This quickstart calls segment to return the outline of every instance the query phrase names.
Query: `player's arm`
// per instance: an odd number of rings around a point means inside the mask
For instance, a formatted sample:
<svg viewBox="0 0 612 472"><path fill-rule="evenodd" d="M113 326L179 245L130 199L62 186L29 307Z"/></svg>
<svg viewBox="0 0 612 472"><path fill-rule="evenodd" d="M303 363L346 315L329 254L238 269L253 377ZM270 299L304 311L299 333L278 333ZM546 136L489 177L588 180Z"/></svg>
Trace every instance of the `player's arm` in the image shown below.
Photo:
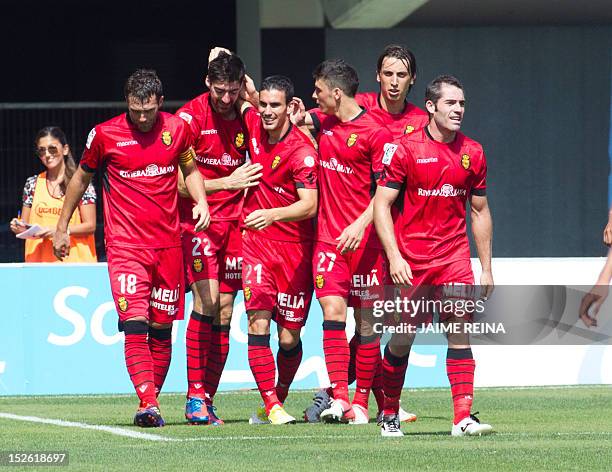
<svg viewBox="0 0 612 472"><path fill-rule="evenodd" d="M88 235L94 233L96 228L96 207L95 203L84 204L80 203L78 206L81 222L80 224L71 225L69 228L71 235L80 236Z"/></svg>
<svg viewBox="0 0 612 472"><path fill-rule="evenodd" d="M244 223L249 228L261 230L276 222L280 222L299 221L312 218L316 215L318 202L318 193L317 189L298 188L297 192L300 199L289 206L266 209L259 209L252 212L246 217Z"/></svg>
<svg viewBox="0 0 612 472"><path fill-rule="evenodd" d="M609 249L605 265L600 273L596 283L591 289L582 299L579 311L579 317L585 324L589 328L597 326L597 317L601 307L607 298L609 293L609 285L612 278L612 249Z"/></svg>
<svg viewBox="0 0 612 472"><path fill-rule="evenodd" d="M294 97L291 102L296 103L290 111L290 119L292 123L300 128L304 128L308 130L314 130L315 126L311 114L306 111L305 106L302 100L298 97Z"/></svg>
<svg viewBox="0 0 612 472"><path fill-rule="evenodd" d="M604 229L603 236L603 240L604 244L608 246L612 246L612 208L610 208L608 216L608 221Z"/></svg>
<svg viewBox="0 0 612 472"><path fill-rule="evenodd" d="M70 247L70 240L68 232L68 223L90 183L92 178L93 174L84 170L81 166L79 166L70 181L67 187L61 212L53 237L53 250L56 257L61 260L69 255Z"/></svg>
<svg viewBox="0 0 612 472"><path fill-rule="evenodd" d="M257 186L263 174L261 173L262 165L258 163L254 164L246 163L237 168L228 176L215 179L209 179L205 180L205 187L206 195L211 195L221 191L228 191L245 189L251 187ZM182 171L179 170L178 185L179 194L183 197L189 198L190 196L187 189Z"/></svg>
<svg viewBox="0 0 612 472"><path fill-rule="evenodd" d="M367 226L373 222L373 199L371 199L367 208L358 218L346 227L345 227L340 236L335 239L338 241L336 248L343 254L349 251L354 251L358 249L366 230Z"/></svg>
<svg viewBox="0 0 612 472"><path fill-rule="evenodd" d="M400 193L400 189L388 186L378 185L373 202L373 215L374 225L381 243L389 261L389 273L395 285L411 285L412 273L409 265L402 256L399 249L395 235L394 226L391 213L391 208Z"/></svg>
<svg viewBox="0 0 612 472"><path fill-rule="evenodd" d="M480 283L484 288L483 297L488 297L493 290L494 284L491 266L492 248L492 240L493 226L492 219L486 195L481 195L471 194L470 199L472 231L482 269L482 273Z"/></svg>
<svg viewBox="0 0 612 472"><path fill-rule="evenodd" d="M195 226L195 231L201 231L207 228L210 223L210 216L206 196L205 188L203 179L193 159L193 151L190 147L181 157L179 161L179 166L184 178L185 186L190 196L196 203L193 209L193 218L198 220Z"/></svg>

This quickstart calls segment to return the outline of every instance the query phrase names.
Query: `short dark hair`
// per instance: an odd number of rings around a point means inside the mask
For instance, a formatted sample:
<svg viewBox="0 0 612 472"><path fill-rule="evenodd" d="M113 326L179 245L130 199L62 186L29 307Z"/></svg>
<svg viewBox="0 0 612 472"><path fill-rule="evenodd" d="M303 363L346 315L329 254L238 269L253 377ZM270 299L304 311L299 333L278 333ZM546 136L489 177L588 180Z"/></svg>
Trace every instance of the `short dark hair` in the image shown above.
<svg viewBox="0 0 612 472"><path fill-rule="evenodd" d="M435 104L440 99L441 95L441 86L444 84L454 86L462 90L463 90L463 86L459 80L455 77L450 75L440 75L431 81L427 86L425 94L425 101L431 101Z"/></svg>
<svg viewBox="0 0 612 472"><path fill-rule="evenodd" d="M124 87L124 93L126 100L131 96L142 102L145 102L153 96L156 96L158 102L163 95L163 89L162 84L155 70L145 69L137 69L127 80Z"/></svg>
<svg viewBox="0 0 612 472"><path fill-rule="evenodd" d="M217 57L208 64L207 76L210 82L242 82L246 73L246 68L243 62L239 56L221 51Z"/></svg>
<svg viewBox="0 0 612 472"><path fill-rule="evenodd" d="M340 88L347 96L354 97L357 92L359 84L359 79L356 70L342 59L325 60L317 66L312 73L315 80L323 80L330 88Z"/></svg>
<svg viewBox="0 0 612 472"><path fill-rule="evenodd" d="M281 91L285 93L285 99L286 103L289 103L295 95L293 82L288 77L281 75L273 75L265 78L262 82L260 88L260 92L264 90L276 90Z"/></svg>

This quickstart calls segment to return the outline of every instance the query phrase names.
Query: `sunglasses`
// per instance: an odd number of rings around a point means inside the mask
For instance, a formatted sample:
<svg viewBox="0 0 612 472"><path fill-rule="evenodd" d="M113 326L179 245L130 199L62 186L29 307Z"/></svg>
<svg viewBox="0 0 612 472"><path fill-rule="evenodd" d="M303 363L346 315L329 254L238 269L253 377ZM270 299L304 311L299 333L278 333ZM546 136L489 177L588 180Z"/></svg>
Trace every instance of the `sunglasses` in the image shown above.
<svg viewBox="0 0 612 472"><path fill-rule="evenodd" d="M36 149L36 152L39 157L43 157L45 156L47 151L48 151L50 155L55 156L59 154L60 153L60 149L56 146L51 145L53 146L45 147L40 147Z"/></svg>

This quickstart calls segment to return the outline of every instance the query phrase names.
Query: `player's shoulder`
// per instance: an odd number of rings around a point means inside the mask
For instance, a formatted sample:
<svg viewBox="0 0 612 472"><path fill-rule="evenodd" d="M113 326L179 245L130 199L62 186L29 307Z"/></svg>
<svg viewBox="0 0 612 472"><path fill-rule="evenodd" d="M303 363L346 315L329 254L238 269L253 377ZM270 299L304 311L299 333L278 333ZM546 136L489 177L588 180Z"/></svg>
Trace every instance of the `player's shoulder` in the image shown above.
<svg viewBox="0 0 612 472"><path fill-rule="evenodd" d="M299 152L304 153L310 153L315 152L314 146L309 138L296 126L292 125L288 136L287 137L289 145L293 148Z"/></svg>
<svg viewBox="0 0 612 472"><path fill-rule="evenodd" d="M355 99L358 103L358 104L367 108L371 108L377 106L378 102L378 93L374 92L362 92L355 95Z"/></svg>
<svg viewBox="0 0 612 472"><path fill-rule="evenodd" d="M408 102L406 106L405 114L409 116L422 117L427 119L428 121L429 117L429 116L427 112L421 108L414 104L410 102Z"/></svg>
<svg viewBox="0 0 612 472"><path fill-rule="evenodd" d="M479 142L471 138L460 132L457 133L457 138L460 142L462 152L471 152L476 155L478 154L482 155L484 154L483 147Z"/></svg>
<svg viewBox="0 0 612 472"><path fill-rule="evenodd" d="M179 131L184 129L186 125L185 120L178 116L164 111L159 111L159 119L164 129L169 128Z"/></svg>
<svg viewBox="0 0 612 472"><path fill-rule="evenodd" d="M181 118L190 125L194 119L198 120L197 119L205 114L208 108L208 92L197 96L187 102L177 110L176 115Z"/></svg>
<svg viewBox="0 0 612 472"><path fill-rule="evenodd" d="M396 140L396 144L409 148L413 146L418 145L425 143L428 139L426 133L425 128L421 128L416 130L411 133L405 134Z"/></svg>

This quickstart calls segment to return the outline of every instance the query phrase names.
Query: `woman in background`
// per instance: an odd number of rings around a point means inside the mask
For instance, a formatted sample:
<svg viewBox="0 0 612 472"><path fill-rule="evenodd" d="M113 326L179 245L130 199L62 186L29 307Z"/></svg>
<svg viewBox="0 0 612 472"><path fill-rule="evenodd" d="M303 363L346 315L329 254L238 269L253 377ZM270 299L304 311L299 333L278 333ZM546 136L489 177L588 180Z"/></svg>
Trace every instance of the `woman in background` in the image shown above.
<svg viewBox="0 0 612 472"><path fill-rule="evenodd" d="M49 126L39 131L35 139L36 152L46 170L27 179L24 187L21 219L15 218L10 222L10 229L16 234L23 232L31 225L38 225L43 229L32 239L26 239L25 248L25 262L59 262L53 253L52 239L64 200L64 195L69 182L77 167L64 133L59 127ZM96 225L96 193L91 183L82 198L77 211L72 216L69 226L71 245L70 254L62 262L97 262L94 237Z"/></svg>

